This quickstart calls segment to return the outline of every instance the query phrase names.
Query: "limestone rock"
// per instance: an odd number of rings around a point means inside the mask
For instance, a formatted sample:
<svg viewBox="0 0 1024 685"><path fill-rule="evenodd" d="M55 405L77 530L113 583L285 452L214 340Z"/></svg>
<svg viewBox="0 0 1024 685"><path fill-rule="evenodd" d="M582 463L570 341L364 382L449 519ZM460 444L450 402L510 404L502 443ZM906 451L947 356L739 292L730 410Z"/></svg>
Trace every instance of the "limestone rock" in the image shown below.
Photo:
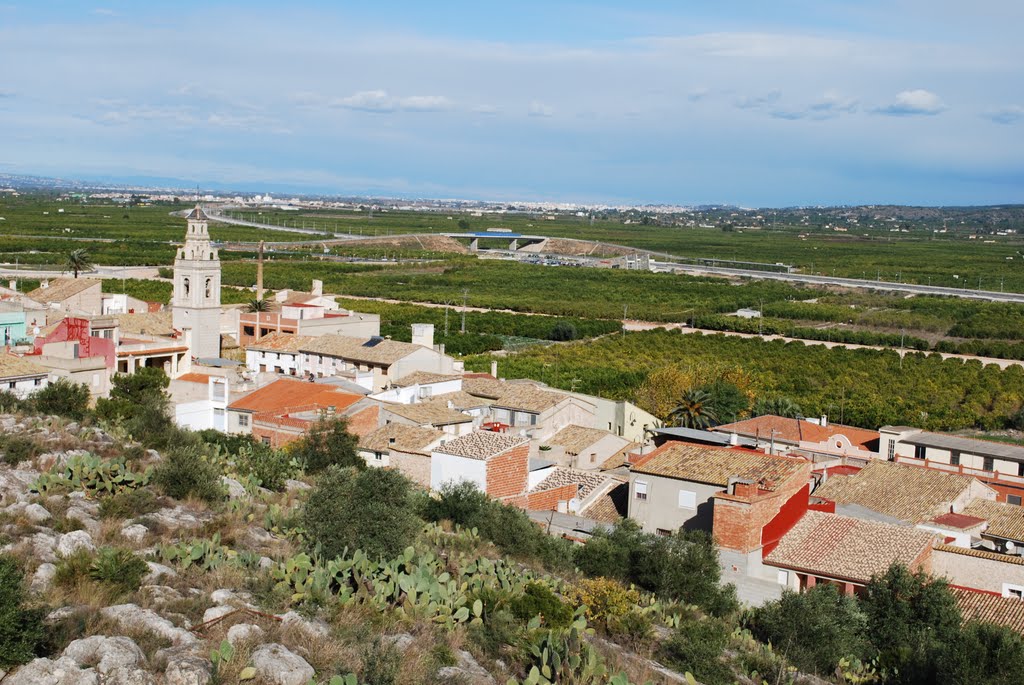
<svg viewBox="0 0 1024 685"><path fill-rule="evenodd" d="M305 482L293 479L287 479L285 483L286 492L291 493L311 489L311 486Z"/></svg>
<svg viewBox="0 0 1024 685"><path fill-rule="evenodd" d="M383 644L393 647L401 653L404 653L415 641L412 635L408 633L400 633L398 634L382 636L381 640Z"/></svg>
<svg viewBox="0 0 1024 685"><path fill-rule="evenodd" d="M458 649L458 666L442 667L437 674L438 678L442 680L454 680L461 683L471 683L475 685L495 685L495 680L472 656L468 651Z"/></svg>
<svg viewBox="0 0 1024 685"><path fill-rule="evenodd" d="M202 621L204 623L220 618L236 610L234 607L221 605L209 608L204 613Z"/></svg>
<svg viewBox="0 0 1024 685"><path fill-rule="evenodd" d="M207 685L211 682L212 666L210 661L201 657L189 655L178 655L168 659L164 675L165 685Z"/></svg>
<svg viewBox="0 0 1024 685"><path fill-rule="evenodd" d="M295 628L310 638L323 638L329 636L330 630L327 624L320 621L311 621L303 617L293 610L279 616L283 625L287 628Z"/></svg>
<svg viewBox="0 0 1024 685"><path fill-rule="evenodd" d="M149 599L153 604L158 606L182 599L182 594L174 588L163 585L148 584L150 585L143 585L140 589L140 593Z"/></svg>
<svg viewBox="0 0 1024 685"><path fill-rule="evenodd" d="M96 548L89 533L85 531L80 530L61 535L57 543L56 552L62 557L66 557L71 555L79 549L83 549L91 552L96 550Z"/></svg>
<svg viewBox="0 0 1024 685"><path fill-rule="evenodd" d="M293 653L281 644L272 643L263 645L254 651L251 657L257 676L272 685L306 685L315 674L314 669L301 657Z"/></svg>
<svg viewBox="0 0 1024 685"><path fill-rule="evenodd" d="M243 642L255 642L263 638L265 632L260 626L253 624L237 624L228 629L227 635L227 641L234 646Z"/></svg>
<svg viewBox="0 0 1024 685"><path fill-rule="evenodd" d="M120 531L122 536L133 543L139 544L143 542L150 531L144 526L140 524L126 524Z"/></svg>
<svg viewBox="0 0 1024 685"><path fill-rule="evenodd" d="M155 584L162 577L176 577L177 573L171 568L165 565L154 562L146 562L150 570L148 574L143 578L142 582L145 584Z"/></svg>
<svg viewBox="0 0 1024 685"><path fill-rule="evenodd" d="M238 481L223 475L221 478L222 483L226 488L230 499L240 499L246 497L247 493L243 485Z"/></svg>
<svg viewBox="0 0 1024 685"><path fill-rule="evenodd" d="M49 589L56 574L56 566L51 563L42 563L36 570L32 578L30 587L33 592L42 593Z"/></svg>
<svg viewBox="0 0 1024 685"><path fill-rule="evenodd" d="M37 659L19 668L15 672L3 680L4 685L99 685L100 679L94 668L83 669L74 660L64 657L54 660L45 658Z"/></svg>
<svg viewBox="0 0 1024 685"><path fill-rule="evenodd" d="M27 505L21 513L32 522L37 524L42 523L52 518L51 514L42 505L35 503Z"/></svg>
<svg viewBox="0 0 1024 685"><path fill-rule="evenodd" d="M147 631L170 640L174 645L193 645L199 640L189 631L174 626L170 621L147 609L143 609L134 604L124 604L107 607L101 610L101 615L116 622L120 626L131 629Z"/></svg>
<svg viewBox="0 0 1024 685"><path fill-rule="evenodd" d="M121 636L113 637L95 635L89 637L73 641L65 649L62 656L73 660L82 667L94 667L101 676L109 676L119 670L130 670L145 665L145 658L140 648L130 638Z"/></svg>

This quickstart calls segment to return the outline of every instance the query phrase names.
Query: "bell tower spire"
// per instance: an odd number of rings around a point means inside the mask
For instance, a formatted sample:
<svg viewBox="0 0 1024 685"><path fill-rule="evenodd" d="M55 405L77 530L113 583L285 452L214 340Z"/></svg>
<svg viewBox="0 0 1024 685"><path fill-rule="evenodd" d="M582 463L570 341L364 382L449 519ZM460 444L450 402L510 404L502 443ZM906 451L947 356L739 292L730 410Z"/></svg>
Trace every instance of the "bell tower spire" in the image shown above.
<svg viewBox="0 0 1024 685"><path fill-rule="evenodd" d="M221 270L218 252L211 242L208 230L208 217L198 204L187 216L187 227L184 245L178 248L174 266L174 289L172 303L172 313L173 327L182 333L184 339L189 340L193 357L205 358L220 357Z"/></svg>

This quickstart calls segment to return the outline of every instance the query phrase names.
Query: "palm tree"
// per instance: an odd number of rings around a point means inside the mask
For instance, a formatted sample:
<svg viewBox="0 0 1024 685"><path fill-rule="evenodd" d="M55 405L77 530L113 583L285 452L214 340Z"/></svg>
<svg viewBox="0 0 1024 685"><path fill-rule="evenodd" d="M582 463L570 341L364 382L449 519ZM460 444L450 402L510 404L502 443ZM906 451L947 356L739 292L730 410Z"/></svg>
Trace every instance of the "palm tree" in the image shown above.
<svg viewBox="0 0 1024 685"><path fill-rule="evenodd" d="M701 429L710 427L718 423L719 419L711 404L711 397L707 392L697 389L689 389L682 394L679 404L672 411L669 417L675 426L688 428Z"/></svg>
<svg viewBox="0 0 1024 685"><path fill-rule="evenodd" d="M271 303L265 299L251 299L246 306L246 311L252 313L261 313L270 311Z"/></svg>
<svg viewBox="0 0 1024 685"><path fill-rule="evenodd" d="M768 398L759 398L755 403L752 412L754 416L772 415L790 418L796 418L802 414L801 408L794 402L790 398L782 396L776 396Z"/></svg>
<svg viewBox="0 0 1024 685"><path fill-rule="evenodd" d="M78 279L79 272L93 269L86 249L79 248L72 251L67 255L65 263L65 270L69 270L73 272L74 278Z"/></svg>

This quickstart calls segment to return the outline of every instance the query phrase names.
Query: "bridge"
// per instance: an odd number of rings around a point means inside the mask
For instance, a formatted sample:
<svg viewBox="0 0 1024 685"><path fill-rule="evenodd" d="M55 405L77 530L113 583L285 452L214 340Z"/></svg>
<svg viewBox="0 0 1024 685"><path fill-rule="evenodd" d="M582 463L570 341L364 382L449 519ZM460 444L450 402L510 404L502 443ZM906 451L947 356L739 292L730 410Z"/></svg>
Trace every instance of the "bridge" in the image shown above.
<svg viewBox="0 0 1024 685"><path fill-rule="evenodd" d="M549 239L545 236L529 235L511 232L495 231L483 231L481 232L451 233L441 233L446 237L461 241L468 240L470 250L474 252L480 250L480 240L500 240L507 243L509 251L515 251L528 245L539 245L544 243Z"/></svg>

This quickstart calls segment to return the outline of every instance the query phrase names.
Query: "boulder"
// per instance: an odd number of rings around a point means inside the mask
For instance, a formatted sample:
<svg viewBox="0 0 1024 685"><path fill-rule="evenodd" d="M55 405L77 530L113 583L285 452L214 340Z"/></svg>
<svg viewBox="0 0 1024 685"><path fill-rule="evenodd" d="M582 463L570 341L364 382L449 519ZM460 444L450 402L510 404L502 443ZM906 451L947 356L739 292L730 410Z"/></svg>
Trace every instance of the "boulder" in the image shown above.
<svg viewBox="0 0 1024 685"><path fill-rule="evenodd" d="M154 584L158 582L161 577L177 577L176 571L168 566L154 562L146 562L150 570L148 574L141 580L145 584Z"/></svg>
<svg viewBox="0 0 1024 685"><path fill-rule="evenodd" d="M198 642L197 637L188 631L177 627L168 620L147 609L143 609L134 604L124 604L102 608L101 615L115 622L126 629L144 630L169 640L176 645L192 645Z"/></svg>
<svg viewBox="0 0 1024 685"><path fill-rule="evenodd" d="M49 589L56 574L56 566L51 563L42 563L36 570L32 577L30 587L33 592L41 593L45 592Z"/></svg>
<svg viewBox="0 0 1024 685"><path fill-rule="evenodd" d="M233 612L237 609L233 608L235 607L222 605L209 608L205 611L202 619L202 623L206 623L215 620Z"/></svg>
<svg viewBox="0 0 1024 685"><path fill-rule="evenodd" d="M470 683L474 685L496 685L493 676L476 662L470 653L464 650L457 650L458 666L444 667L438 670L437 675L440 680L451 680L461 683Z"/></svg>
<svg viewBox="0 0 1024 685"><path fill-rule="evenodd" d="M163 585L148 584L150 585L143 585L140 589L140 593L155 605L159 606L182 599L182 594L174 588Z"/></svg>
<svg viewBox="0 0 1024 685"><path fill-rule="evenodd" d="M82 667L94 667L101 676L108 676L119 670L128 670L145 666L145 658L140 648L130 638L121 636L113 637L95 635L89 637L73 641L65 649L62 656L73 660Z"/></svg>
<svg viewBox="0 0 1024 685"><path fill-rule="evenodd" d="M257 676L267 683L273 685L306 685L315 675L314 669L301 657L293 653L281 644L273 643L260 646L251 654L251 661Z"/></svg>
<svg viewBox="0 0 1024 685"><path fill-rule="evenodd" d="M22 514L30 521L33 523L40 524L52 518L50 512L41 505L36 503L27 505L22 511Z"/></svg>
<svg viewBox="0 0 1024 685"><path fill-rule="evenodd" d="M4 685L100 685L100 678L94 668L82 669L78 663L69 658L62 657L55 660L44 658L34 660L16 670L3 681Z"/></svg>
<svg viewBox="0 0 1024 685"><path fill-rule="evenodd" d="M222 475L221 480L228 493L229 499L239 499L247 497L247 493L243 485L239 481Z"/></svg>
<svg viewBox="0 0 1024 685"><path fill-rule="evenodd" d="M121 529L121 535L129 541L137 544L141 544L149 533L149 530L144 526L140 524L126 524Z"/></svg>
<svg viewBox="0 0 1024 685"><path fill-rule="evenodd" d="M228 629L227 635L227 640L233 646L237 646L238 643L249 642L255 642L262 639L266 632L260 626L253 624L237 624Z"/></svg>
<svg viewBox="0 0 1024 685"><path fill-rule="evenodd" d="M192 655L178 655L168 658L164 676L165 685L208 685L212 679L212 663L207 659Z"/></svg>
<svg viewBox="0 0 1024 685"><path fill-rule="evenodd" d="M385 645L395 648L398 652L403 653L415 642L413 636L408 633L400 633L398 634L381 636L381 642Z"/></svg>
<svg viewBox="0 0 1024 685"><path fill-rule="evenodd" d="M321 621L311 621L303 617L295 611L290 611L279 616L284 627L289 628L293 628L301 632L306 638L323 638L328 637L330 633L330 629L328 625Z"/></svg>
<svg viewBox="0 0 1024 685"><path fill-rule="evenodd" d="M285 484L286 492L291 493L311 489L312 486L302 481L291 479L286 479Z"/></svg>
<svg viewBox="0 0 1024 685"><path fill-rule="evenodd" d="M60 536L58 540L56 550L58 555L62 557L66 557L71 555L78 550L83 549L92 552L96 550L96 548L89 533L85 531L77 530Z"/></svg>

